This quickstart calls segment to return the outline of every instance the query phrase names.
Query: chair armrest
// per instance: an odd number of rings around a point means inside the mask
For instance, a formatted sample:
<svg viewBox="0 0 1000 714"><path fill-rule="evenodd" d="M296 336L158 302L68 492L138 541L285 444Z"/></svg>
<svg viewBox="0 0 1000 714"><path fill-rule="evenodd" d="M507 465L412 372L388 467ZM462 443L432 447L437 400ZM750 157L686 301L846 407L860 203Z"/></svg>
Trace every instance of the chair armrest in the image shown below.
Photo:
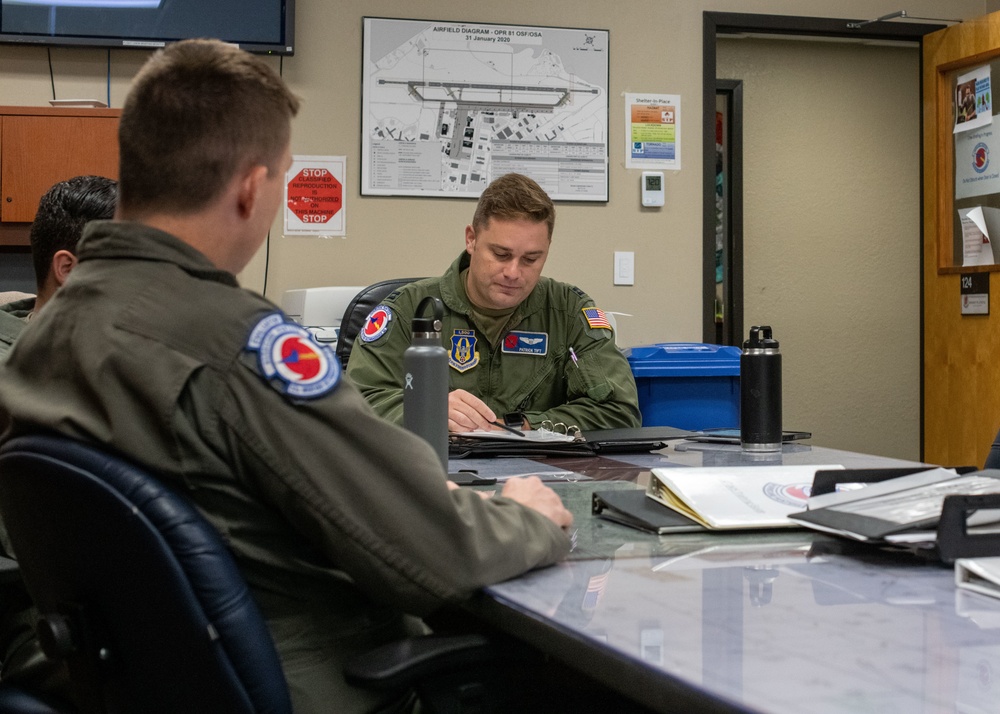
<svg viewBox="0 0 1000 714"><path fill-rule="evenodd" d="M414 686L427 679L462 668L479 665L501 658L501 649L493 642L481 634L462 635L427 635L408 638L393 642L353 658L345 668L345 678L351 684L372 690L397 690Z"/></svg>

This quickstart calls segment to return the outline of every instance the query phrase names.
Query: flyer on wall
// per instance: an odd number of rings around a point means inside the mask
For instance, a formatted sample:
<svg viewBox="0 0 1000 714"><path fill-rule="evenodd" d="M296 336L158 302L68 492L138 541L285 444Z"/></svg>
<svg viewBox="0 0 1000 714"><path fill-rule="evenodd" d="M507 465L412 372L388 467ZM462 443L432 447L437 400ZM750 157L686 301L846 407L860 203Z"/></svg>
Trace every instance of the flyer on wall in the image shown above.
<svg viewBox="0 0 1000 714"><path fill-rule="evenodd" d="M991 124L992 119L991 75L989 65L984 65L958 77L956 81L955 106L955 120L954 133L967 131Z"/></svg>
<svg viewBox="0 0 1000 714"><path fill-rule="evenodd" d="M954 135L955 153L955 198L960 199L1000 193L1000 134L996 133L992 125L983 128Z"/></svg>
<svg viewBox="0 0 1000 714"><path fill-rule="evenodd" d="M345 236L346 229L344 180L346 156L293 156L293 162L285 177L284 234L292 236Z"/></svg>
<svg viewBox="0 0 1000 714"><path fill-rule="evenodd" d="M959 209L958 213L963 233L963 266L992 265L996 262L993 252L993 246L990 236L1000 235L1000 209L980 206L969 209Z"/></svg>
<svg viewBox="0 0 1000 714"><path fill-rule="evenodd" d="M679 170L681 166L680 147L680 95L656 94L635 94L625 93L626 168L661 169Z"/></svg>

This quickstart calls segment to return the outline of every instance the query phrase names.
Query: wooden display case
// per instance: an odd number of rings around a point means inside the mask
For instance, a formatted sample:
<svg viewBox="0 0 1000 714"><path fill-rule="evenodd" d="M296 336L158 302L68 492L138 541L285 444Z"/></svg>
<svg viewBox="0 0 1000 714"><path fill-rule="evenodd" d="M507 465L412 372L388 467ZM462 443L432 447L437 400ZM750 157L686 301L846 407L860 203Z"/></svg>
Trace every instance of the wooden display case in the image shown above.
<svg viewBox="0 0 1000 714"><path fill-rule="evenodd" d="M28 231L40 198L54 183L77 175L92 174L115 178L118 174L118 152L117 129L120 109L23 107L0 106L0 245L28 246Z"/></svg>

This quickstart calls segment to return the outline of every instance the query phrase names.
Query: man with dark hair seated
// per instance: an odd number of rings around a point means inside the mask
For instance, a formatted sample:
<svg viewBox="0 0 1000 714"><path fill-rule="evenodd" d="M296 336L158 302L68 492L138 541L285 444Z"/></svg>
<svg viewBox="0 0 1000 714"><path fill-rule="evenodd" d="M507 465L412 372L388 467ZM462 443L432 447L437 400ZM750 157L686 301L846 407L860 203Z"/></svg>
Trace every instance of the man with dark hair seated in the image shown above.
<svg viewBox="0 0 1000 714"><path fill-rule="evenodd" d="M0 360L6 355L29 320L50 299L66 280L76 263L77 244L87 223L94 220L110 219L114 213L117 196L117 181L97 176L78 176L55 184L43 195L30 230L30 239L33 266L36 277L37 295L0 305Z"/></svg>
<svg viewBox="0 0 1000 714"><path fill-rule="evenodd" d="M0 306L0 360L4 359L31 318L50 300L66 281L76 263L77 246L86 224L90 221L108 219L113 216L117 199L117 181L97 176L79 176L55 184L43 195L30 230L30 241L38 295ZM47 661L33 632L38 615L17 574L7 572L0 575L0 657L2 661L0 679L17 682L32 689L68 696L68 683L63 665ZM0 540L7 555L12 555L5 531L0 523Z"/></svg>

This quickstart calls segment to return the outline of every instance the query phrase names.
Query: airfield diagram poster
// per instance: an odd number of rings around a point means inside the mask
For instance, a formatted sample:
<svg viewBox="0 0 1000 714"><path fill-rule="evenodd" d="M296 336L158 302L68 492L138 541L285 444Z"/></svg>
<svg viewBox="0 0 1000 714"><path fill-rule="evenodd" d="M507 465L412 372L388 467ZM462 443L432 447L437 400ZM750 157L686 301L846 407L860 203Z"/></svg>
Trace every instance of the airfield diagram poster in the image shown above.
<svg viewBox="0 0 1000 714"><path fill-rule="evenodd" d="M600 30L370 18L365 18L363 47L362 194L394 196L452 196L477 197L492 179L513 171L531 176L555 200L608 201L608 31Z"/></svg>

